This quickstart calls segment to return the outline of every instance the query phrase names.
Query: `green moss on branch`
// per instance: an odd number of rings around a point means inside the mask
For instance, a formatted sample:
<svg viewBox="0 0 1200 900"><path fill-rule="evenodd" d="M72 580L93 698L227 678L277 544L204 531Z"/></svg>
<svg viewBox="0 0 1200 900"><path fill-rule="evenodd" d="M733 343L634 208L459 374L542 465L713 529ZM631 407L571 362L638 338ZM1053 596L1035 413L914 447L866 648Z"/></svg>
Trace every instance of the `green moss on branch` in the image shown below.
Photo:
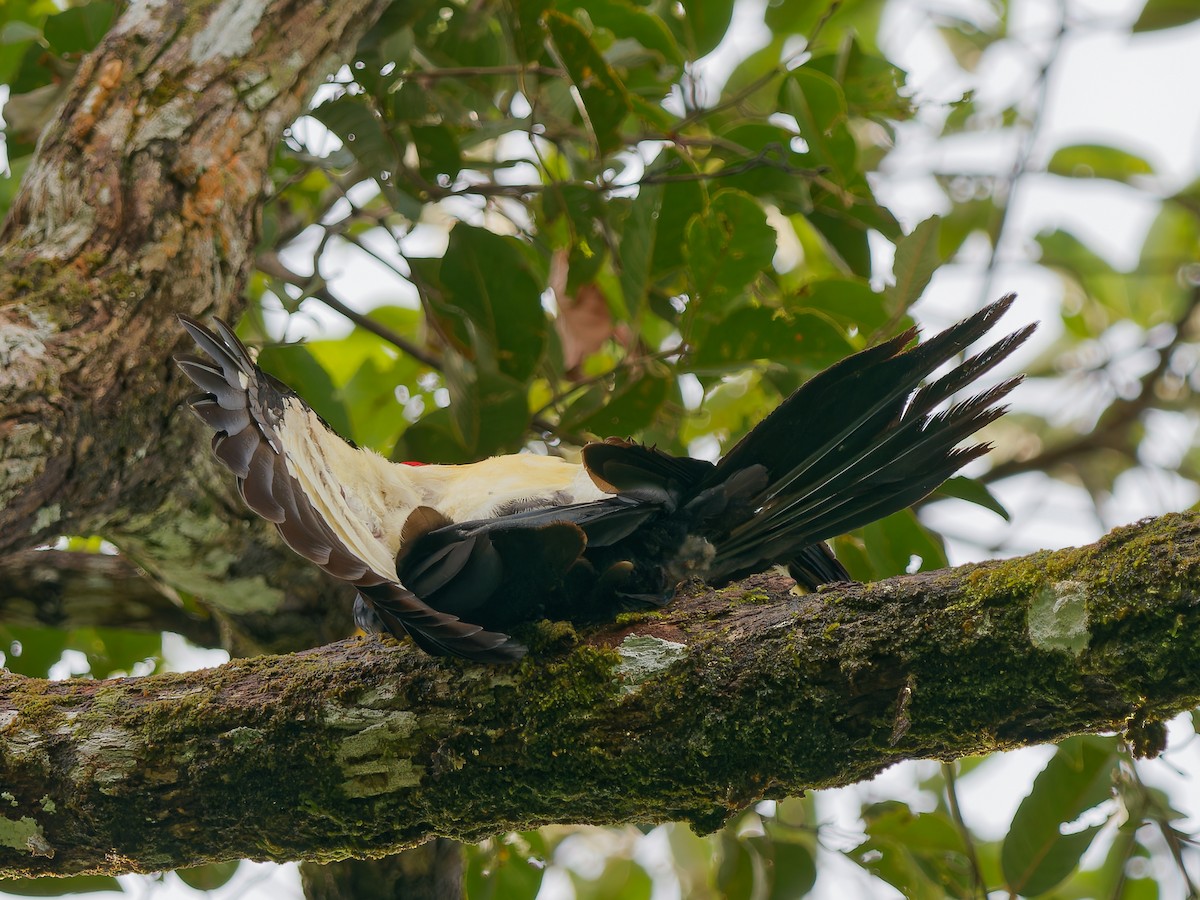
<svg viewBox="0 0 1200 900"><path fill-rule="evenodd" d="M466 839L549 822L653 822L681 818L707 830L757 798L858 781L903 758L971 755L1092 731L1127 730L1132 742L1150 753L1162 744L1161 720L1200 702L1194 662L1200 649L1200 516L1177 514L1119 530L1094 546L794 596L787 579L764 574L717 593L694 585L664 615L617 623L581 637L555 628L535 629L543 648L514 668L488 668L437 659L378 640L350 640L292 656L254 658L203 672L101 682L50 683L7 675L0 680L0 776L17 805L0 809L8 834L39 834L38 848L0 845L0 870L7 874L148 870L240 857L323 860L390 852L440 834Z"/></svg>

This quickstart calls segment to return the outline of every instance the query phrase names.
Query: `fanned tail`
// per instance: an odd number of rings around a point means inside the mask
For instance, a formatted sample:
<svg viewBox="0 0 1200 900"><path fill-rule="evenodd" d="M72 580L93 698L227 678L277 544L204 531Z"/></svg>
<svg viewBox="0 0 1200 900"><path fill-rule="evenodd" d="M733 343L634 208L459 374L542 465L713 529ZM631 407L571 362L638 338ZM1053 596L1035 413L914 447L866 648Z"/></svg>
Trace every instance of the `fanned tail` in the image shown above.
<svg viewBox="0 0 1200 900"><path fill-rule="evenodd" d="M705 484L721 483L747 467L764 466L768 474L766 486L746 504L755 511L711 538L717 548L711 578L717 582L735 579L771 563L794 559L812 545L905 508L927 495L967 462L987 452L989 445L956 446L1005 412L999 403L1022 379L1013 378L940 412L936 408L1005 359L1034 332L1032 324L999 340L939 378L921 385L932 373L986 334L1013 302L1011 294L922 343L905 350L915 335L914 330L854 355L814 377L788 398L720 461Z"/></svg>

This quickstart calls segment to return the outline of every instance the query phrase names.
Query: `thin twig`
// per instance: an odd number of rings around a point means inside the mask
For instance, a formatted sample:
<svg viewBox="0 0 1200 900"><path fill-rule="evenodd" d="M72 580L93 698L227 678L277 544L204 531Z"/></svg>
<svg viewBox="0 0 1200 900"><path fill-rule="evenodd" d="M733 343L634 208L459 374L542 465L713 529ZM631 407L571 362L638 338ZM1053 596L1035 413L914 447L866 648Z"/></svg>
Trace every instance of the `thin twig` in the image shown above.
<svg viewBox="0 0 1200 900"><path fill-rule="evenodd" d="M963 842L971 870L975 897L986 898L987 894L986 882L983 877L973 837L962 816L957 794L955 766L954 762L942 762L941 766L949 811Z"/></svg>
<svg viewBox="0 0 1200 900"><path fill-rule="evenodd" d="M1155 401L1155 387L1169 370L1174 353L1188 338L1188 323L1200 306L1200 285L1192 288L1188 305L1174 322L1174 334L1170 342L1160 350L1157 365L1140 378L1138 394L1128 399L1119 397L1110 404L1092 430L1073 440L1065 442L1026 459L1012 459L997 465L980 476L978 480L988 483L1029 471L1044 471L1075 456L1113 447L1121 432L1136 420Z"/></svg>
<svg viewBox="0 0 1200 900"><path fill-rule="evenodd" d="M332 293L320 277L306 278L288 269L272 251L259 255L256 262L258 269L268 275L296 287L352 321L358 326L374 334L430 368L441 372L443 366L440 358L381 324L346 305Z"/></svg>

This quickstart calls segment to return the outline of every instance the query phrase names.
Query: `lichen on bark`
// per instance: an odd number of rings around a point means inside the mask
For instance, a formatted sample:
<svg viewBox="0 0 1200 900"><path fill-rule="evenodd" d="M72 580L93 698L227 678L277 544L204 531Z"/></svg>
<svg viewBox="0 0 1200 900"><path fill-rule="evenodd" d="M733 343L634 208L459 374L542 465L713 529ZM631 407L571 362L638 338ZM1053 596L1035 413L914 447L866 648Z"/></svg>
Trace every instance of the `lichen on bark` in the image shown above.
<svg viewBox="0 0 1200 900"><path fill-rule="evenodd" d="M1051 740L1086 731L1128 731L1133 744L1153 751L1163 719L1200 701L1193 663L1200 646L1200 516L1178 514L1117 531L1093 546L794 596L789 579L768 573L719 591L692 584L665 614L622 621L590 632L539 626L527 634L538 649L517 667L493 668L431 658L381 639L353 639L289 656L242 660L205 672L97 682L51 683L8 675L0 679L0 776L19 804L1 817L34 819L54 857L0 846L0 870L10 873L146 870L240 857L326 861L414 846L437 834L466 839L550 822L643 823L682 819L709 830L754 800L861 780L904 758L949 758ZM1029 630L1030 612L1063 584L1086 609L1089 641L1060 646ZM655 640L679 648L656 660L652 679L630 664L630 648L655 646Z"/></svg>

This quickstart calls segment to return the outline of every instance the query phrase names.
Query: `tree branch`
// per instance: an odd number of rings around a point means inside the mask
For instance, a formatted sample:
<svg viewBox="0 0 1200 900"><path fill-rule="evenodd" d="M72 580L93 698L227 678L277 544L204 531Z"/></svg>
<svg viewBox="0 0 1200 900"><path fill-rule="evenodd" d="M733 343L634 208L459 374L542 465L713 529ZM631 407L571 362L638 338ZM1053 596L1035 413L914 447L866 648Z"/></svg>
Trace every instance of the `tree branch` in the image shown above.
<svg viewBox="0 0 1200 900"><path fill-rule="evenodd" d="M1126 730L1135 746L1158 750L1162 720L1200 702L1195 663L1200 647L1200 515L1172 515L1115 531L1095 545L793 596L788 579L767 574L719 591L696 586L665 612L597 630L579 644L564 626L539 626L530 658L515 668L488 668L430 658L380 639L348 640L296 655L235 661L212 671L100 681L51 682L0 675L0 780L13 799L0 810L0 874L147 871L237 857L328 860L413 846L436 834L466 839L551 822L655 822L682 818L708 830L756 799L859 781L904 758L950 758L1046 741L1085 731Z"/></svg>
<svg viewBox="0 0 1200 900"><path fill-rule="evenodd" d="M210 647L221 646L219 627L212 618L189 614L181 604L174 601L124 557L93 553L41 550L20 552L0 559L0 620L9 626L78 628L109 627L151 632L170 631L181 634L198 644Z"/></svg>

